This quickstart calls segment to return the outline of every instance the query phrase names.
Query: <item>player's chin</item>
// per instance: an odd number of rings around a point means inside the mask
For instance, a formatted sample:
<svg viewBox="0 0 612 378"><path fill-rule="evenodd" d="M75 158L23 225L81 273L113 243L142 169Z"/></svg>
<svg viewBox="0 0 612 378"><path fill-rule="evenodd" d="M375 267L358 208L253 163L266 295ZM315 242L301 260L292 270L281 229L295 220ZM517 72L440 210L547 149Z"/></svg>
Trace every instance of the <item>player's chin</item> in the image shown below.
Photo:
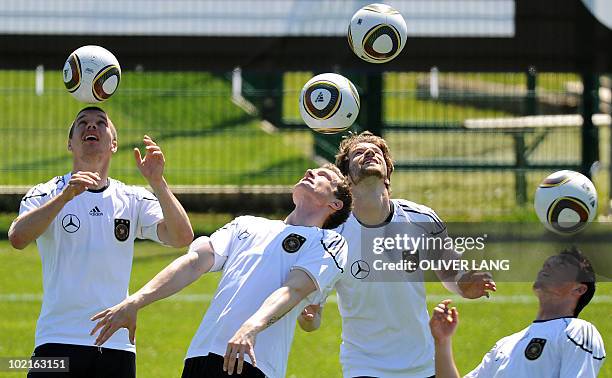
<svg viewBox="0 0 612 378"><path fill-rule="evenodd" d="M311 189L311 185L307 181L301 180L294 185L294 191L301 191Z"/></svg>
<svg viewBox="0 0 612 378"><path fill-rule="evenodd" d="M314 188L311 183L310 183L306 181L301 181L294 185L293 189L293 193L294 199L296 195L299 197L311 197L314 193L315 192Z"/></svg>
<svg viewBox="0 0 612 378"><path fill-rule="evenodd" d="M367 178L374 177L381 179L385 178L384 177L384 174L381 169L377 166L372 165L370 166L361 167L361 168L358 173L356 178L356 182L363 180Z"/></svg>

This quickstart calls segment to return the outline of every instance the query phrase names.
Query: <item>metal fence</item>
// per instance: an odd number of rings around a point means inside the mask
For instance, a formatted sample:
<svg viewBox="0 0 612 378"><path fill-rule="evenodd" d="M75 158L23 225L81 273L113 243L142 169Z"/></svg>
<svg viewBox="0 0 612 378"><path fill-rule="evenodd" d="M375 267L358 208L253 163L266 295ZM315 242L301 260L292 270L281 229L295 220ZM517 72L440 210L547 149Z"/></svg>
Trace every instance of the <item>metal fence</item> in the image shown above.
<svg viewBox="0 0 612 378"><path fill-rule="evenodd" d="M551 124L525 128L469 127L465 120L485 120L517 117L532 114L582 114L582 78L574 73L441 73L434 69L430 72L385 73L374 79L358 72L347 73L359 87L363 113L353 130L374 129L388 140L398 169L392 180L393 195L428 204L447 217L475 218L511 214L530 202L538 182L555 169L580 169L583 155L583 135L580 126L557 127ZM103 107L117 126L119 137L119 151L113 159L110 175L129 183L144 184L133 162L132 148L140 146L143 134L151 135L162 147L167 159L166 177L172 185L289 185L296 181L306 168L316 165L317 157L332 158L340 137L316 135L300 123L298 105L299 90L313 72L287 72L282 74L186 72L151 72L138 69L124 71L119 91ZM0 71L0 127L5 154L0 163L0 185L31 185L71 170L71 157L66 148L68 127L82 105L73 99L63 87L60 71ZM598 154L602 167L608 167L609 127L596 127L597 145L586 145ZM608 112L609 94L604 78L597 89L598 107L595 112ZM602 199L607 195L607 169L593 169L594 177Z"/></svg>
<svg viewBox="0 0 612 378"><path fill-rule="evenodd" d="M67 149L67 129L82 105L72 98L64 87L59 69L71 50L86 44L101 44L117 55L124 73L117 93L103 105L119 131L119 150L112 161L111 175L130 184L146 184L133 163L132 148L141 147L143 134L151 135L162 147L167 158L166 177L171 185L217 186L292 185L308 167L333 158L342 135L318 135L304 126L299 116L298 98L302 85L315 73L335 70L353 80L361 95L361 111L353 131L370 130L387 138L398 167L392 179L393 195L433 206L444 218L467 219L528 213L538 181L556 169L575 169L591 175L599 191L602 212L608 208L610 153L610 84L605 75L612 67L608 46L612 40L609 17L593 1L515 0L384 0L399 11L407 22L407 44L399 57L380 66L363 62L351 52L346 41L347 26L354 12L370 2L365 0L106 0L69 0L0 2L0 129L4 156L0 160L0 186L30 186L71 170L71 156ZM541 115L571 115L567 118L541 119L518 118Z"/></svg>

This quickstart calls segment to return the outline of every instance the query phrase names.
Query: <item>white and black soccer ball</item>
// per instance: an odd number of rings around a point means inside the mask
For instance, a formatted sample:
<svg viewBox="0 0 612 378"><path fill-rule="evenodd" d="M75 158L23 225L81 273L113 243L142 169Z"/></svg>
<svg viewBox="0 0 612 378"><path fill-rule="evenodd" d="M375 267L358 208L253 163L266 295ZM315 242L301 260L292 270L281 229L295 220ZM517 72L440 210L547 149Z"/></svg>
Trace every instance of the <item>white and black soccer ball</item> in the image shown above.
<svg viewBox="0 0 612 378"><path fill-rule="evenodd" d="M348 129L354 122L357 118L360 107L359 95L355 87L348 79L341 75L333 73L323 73L312 78L303 86L299 100L299 107L301 116L305 123L312 129L318 132L326 134L334 134Z"/></svg>
<svg viewBox="0 0 612 378"><path fill-rule="evenodd" d="M398 11L386 4L370 4L358 10L353 16L349 24L347 36L349 45L352 51L360 58L371 63L385 63L395 58L403 50L407 37L407 27L404 19Z"/></svg>
<svg viewBox="0 0 612 378"><path fill-rule="evenodd" d="M539 186L535 193L534 206L538 217L547 229L559 234L572 234L580 231L595 218L597 210L597 192L592 182L585 176L578 172L567 170L563 170L554 173L545 178Z"/></svg>
<svg viewBox="0 0 612 378"><path fill-rule="evenodd" d="M118 61L114 55L103 47L93 45L89 45L78 48L70 55L65 63L63 70L63 81L68 91L78 100L87 103L97 103L105 101L113 95L117 89L121 78L121 69Z"/></svg>

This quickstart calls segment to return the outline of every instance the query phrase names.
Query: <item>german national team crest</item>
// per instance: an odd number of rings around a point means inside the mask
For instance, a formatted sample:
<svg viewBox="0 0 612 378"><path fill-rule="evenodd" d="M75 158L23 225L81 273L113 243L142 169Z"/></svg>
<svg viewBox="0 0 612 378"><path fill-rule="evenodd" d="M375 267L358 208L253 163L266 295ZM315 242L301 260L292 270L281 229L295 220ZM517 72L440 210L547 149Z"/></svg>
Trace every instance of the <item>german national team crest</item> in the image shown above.
<svg viewBox="0 0 612 378"><path fill-rule="evenodd" d="M298 251L307 239L302 236L297 234L292 233L285 238L282 243L282 246L285 251L289 253L294 253Z"/></svg>
<svg viewBox="0 0 612 378"><path fill-rule="evenodd" d="M537 338L533 338L529 343L526 348L524 354L525 352L525 357L529 360L535 360L540 357L544 348L546 341L546 339Z"/></svg>
<svg viewBox="0 0 612 378"><path fill-rule="evenodd" d="M130 220L126 219L115 219L114 222L114 232L116 239L120 241L124 241L128 239L129 235L130 227Z"/></svg>

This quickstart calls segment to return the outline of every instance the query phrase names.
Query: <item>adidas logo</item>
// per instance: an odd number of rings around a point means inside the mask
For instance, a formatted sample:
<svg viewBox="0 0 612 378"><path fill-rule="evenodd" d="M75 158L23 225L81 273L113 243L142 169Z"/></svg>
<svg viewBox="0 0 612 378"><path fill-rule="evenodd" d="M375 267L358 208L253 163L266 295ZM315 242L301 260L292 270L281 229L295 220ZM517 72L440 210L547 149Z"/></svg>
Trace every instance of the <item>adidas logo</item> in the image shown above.
<svg viewBox="0 0 612 378"><path fill-rule="evenodd" d="M315 102L323 102L324 100L323 92L319 92L315 100Z"/></svg>
<svg viewBox="0 0 612 378"><path fill-rule="evenodd" d="M103 214L97 206L96 206L90 210L89 215L94 216L102 216Z"/></svg>

